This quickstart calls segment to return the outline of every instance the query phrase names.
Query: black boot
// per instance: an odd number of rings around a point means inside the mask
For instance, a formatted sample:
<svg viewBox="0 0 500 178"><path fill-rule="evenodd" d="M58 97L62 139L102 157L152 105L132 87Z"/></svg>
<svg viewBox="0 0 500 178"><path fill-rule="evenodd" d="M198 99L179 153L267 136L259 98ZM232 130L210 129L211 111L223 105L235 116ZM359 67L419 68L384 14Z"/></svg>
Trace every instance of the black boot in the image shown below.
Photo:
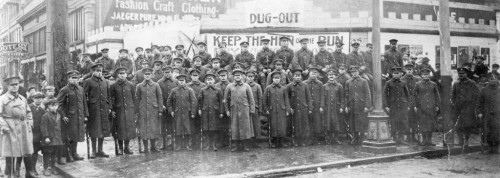
<svg viewBox="0 0 500 178"><path fill-rule="evenodd" d="M150 142L151 146L150 150L151 148L151 153L158 153L159 152L157 148L156 147L156 139L151 139Z"/></svg>
<svg viewBox="0 0 500 178"><path fill-rule="evenodd" d="M16 160L15 163L15 170L14 174L16 177L20 177L20 173L21 167L22 157L16 157L15 160Z"/></svg>
<svg viewBox="0 0 500 178"><path fill-rule="evenodd" d="M148 146L148 140L143 140L143 146L144 150L143 153L147 153L146 154L151 152L149 151Z"/></svg>
<svg viewBox="0 0 500 178"><path fill-rule="evenodd" d="M246 152L249 152L250 151L249 147L251 143L251 140L249 139L245 139L247 140L243 140L243 146L242 150Z"/></svg>
<svg viewBox="0 0 500 178"><path fill-rule="evenodd" d="M5 165L6 163L5 169L5 173L4 171L5 176L9 177L13 174L12 170L13 172L14 158L10 157L6 157L5 160Z"/></svg>
<svg viewBox="0 0 500 178"><path fill-rule="evenodd" d="M105 139L101 138L98 138L98 151L96 155L96 156L105 158L109 158L109 154L108 156L107 154L103 152L102 147L103 149L103 140Z"/></svg>
<svg viewBox="0 0 500 178"><path fill-rule="evenodd" d="M232 140L231 148L231 152L235 152L239 150L239 141L238 140L234 140L233 142Z"/></svg>
<svg viewBox="0 0 500 178"><path fill-rule="evenodd" d="M76 141L74 141L73 143L72 141L70 148L71 154L73 158L74 161L79 161L84 160L84 158L78 155L77 152L77 145L78 145Z"/></svg>
<svg viewBox="0 0 500 178"><path fill-rule="evenodd" d="M186 150L190 151L193 150L192 147L193 142L191 136L192 135L186 135L184 138L184 143L186 147Z"/></svg>
<svg viewBox="0 0 500 178"><path fill-rule="evenodd" d="M39 176L39 173L37 171L36 166L38 158L38 154L36 153L32 155L31 160L33 170L35 175L38 176Z"/></svg>
<svg viewBox="0 0 500 178"><path fill-rule="evenodd" d="M97 147L96 138L91 138L91 142L92 152L90 156L90 159L95 159L97 156L97 152L96 154L97 150Z"/></svg>
<svg viewBox="0 0 500 178"><path fill-rule="evenodd" d="M125 144L124 147L125 145L124 152L126 154L132 154L134 153L130 150L129 145L130 140L125 140L124 143Z"/></svg>
<svg viewBox="0 0 500 178"><path fill-rule="evenodd" d="M118 140L117 143L118 141L117 145L118 143L118 148L116 148L117 150L116 155L118 156L123 155L123 140Z"/></svg>
<svg viewBox="0 0 500 178"><path fill-rule="evenodd" d="M183 143L183 139L182 136L175 136L175 140L172 142L176 142L173 144L175 145L174 148L175 151L180 151L182 148Z"/></svg>
<svg viewBox="0 0 500 178"><path fill-rule="evenodd" d="M34 169L36 168L32 166L34 165L33 164L32 161L31 156L26 156L28 157L23 157L24 160L25 170L26 168L25 173L26 171L25 176L27 178L38 178L38 177L35 173Z"/></svg>

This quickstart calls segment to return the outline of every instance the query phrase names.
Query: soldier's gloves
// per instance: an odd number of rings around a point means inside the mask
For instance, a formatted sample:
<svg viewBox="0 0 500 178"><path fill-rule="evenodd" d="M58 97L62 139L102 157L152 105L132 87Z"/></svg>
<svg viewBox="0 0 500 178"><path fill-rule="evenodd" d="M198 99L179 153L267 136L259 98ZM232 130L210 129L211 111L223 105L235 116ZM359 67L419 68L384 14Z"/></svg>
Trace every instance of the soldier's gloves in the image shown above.
<svg viewBox="0 0 500 178"><path fill-rule="evenodd" d="M345 111L347 112L345 113L349 113L349 108L346 107Z"/></svg>
<svg viewBox="0 0 500 178"><path fill-rule="evenodd" d="M3 134L7 134L11 131L10 130L8 127L4 126L3 127L2 125L1 130Z"/></svg>
<svg viewBox="0 0 500 178"><path fill-rule="evenodd" d="M202 111L200 110L198 110L199 115L203 114L202 113Z"/></svg>
<svg viewBox="0 0 500 178"><path fill-rule="evenodd" d="M227 111L226 114L228 116L230 116L230 111Z"/></svg>
<svg viewBox="0 0 500 178"><path fill-rule="evenodd" d="M390 108L388 107L385 108L387 112L390 112Z"/></svg>
<svg viewBox="0 0 500 178"><path fill-rule="evenodd" d="M45 141L46 144L50 144L50 138L46 138Z"/></svg>
<svg viewBox="0 0 500 178"><path fill-rule="evenodd" d="M174 112L171 112L171 116L174 117Z"/></svg>
<svg viewBox="0 0 500 178"><path fill-rule="evenodd" d="M481 114L482 113L478 114L478 118L482 118L484 116Z"/></svg>
<svg viewBox="0 0 500 178"><path fill-rule="evenodd" d="M323 108L320 108L319 110L322 114L323 112Z"/></svg>
<svg viewBox="0 0 500 178"><path fill-rule="evenodd" d="M64 117L63 120L65 123L68 123L69 119L66 117Z"/></svg>
<svg viewBox="0 0 500 178"><path fill-rule="evenodd" d="M343 114L343 109L342 108L339 110L341 114L342 112Z"/></svg>

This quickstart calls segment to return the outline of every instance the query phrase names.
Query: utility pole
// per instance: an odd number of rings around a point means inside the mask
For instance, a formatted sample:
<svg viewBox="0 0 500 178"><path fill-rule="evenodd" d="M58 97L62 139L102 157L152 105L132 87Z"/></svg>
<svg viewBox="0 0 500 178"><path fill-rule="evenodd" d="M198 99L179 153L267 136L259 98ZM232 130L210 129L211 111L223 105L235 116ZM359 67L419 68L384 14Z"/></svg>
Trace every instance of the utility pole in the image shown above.
<svg viewBox="0 0 500 178"><path fill-rule="evenodd" d="M47 0L47 27L46 25L47 33L47 58L49 66L48 76L49 80L48 82L56 87L56 91L60 89L66 85L66 78L67 66L69 63L70 54L69 56L68 41L69 41L68 32L68 5L66 0Z"/></svg>
<svg viewBox="0 0 500 178"><path fill-rule="evenodd" d="M396 152L396 144L392 141L389 129L388 116L383 109L382 102L382 73L380 56L381 48L382 44L380 38L380 24L381 18L382 0L372 0L373 13L372 18L372 38L373 50L372 54L373 66L373 83L374 87L373 92L373 100L374 110L368 114L368 121L369 119L367 140L363 141L362 148L363 151L379 154L384 153L391 153Z"/></svg>
<svg viewBox="0 0 500 178"><path fill-rule="evenodd" d="M440 43L440 59L441 83L442 91L441 96L442 100L441 107L441 111L443 119L443 129L447 131L453 128L453 121L451 113L452 112L451 99L451 87L452 83L451 60L450 35L450 23L449 16L450 18L449 5L449 0L439 0L439 21ZM442 143L447 144L447 143L452 144L454 143L453 131L452 133L447 135L446 140Z"/></svg>

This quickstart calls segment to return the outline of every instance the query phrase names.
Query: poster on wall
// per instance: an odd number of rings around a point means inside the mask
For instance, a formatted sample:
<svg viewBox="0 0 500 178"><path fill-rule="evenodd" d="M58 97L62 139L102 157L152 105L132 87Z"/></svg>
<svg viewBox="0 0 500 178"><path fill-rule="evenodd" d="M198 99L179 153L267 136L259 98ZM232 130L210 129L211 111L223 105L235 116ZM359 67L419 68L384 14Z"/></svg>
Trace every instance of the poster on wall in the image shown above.
<svg viewBox="0 0 500 178"><path fill-rule="evenodd" d="M289 34L275 34L261 33L259 34L204 34L206 39L207 47L208 52L214 55L218 52L218 44L222 42L227 43L227 51L235 55L240 53L240 43L245 41L250 43L248 49L250 53L257 54L262 48L261 39L270 39L269 48L275 51L280 48L279 39L282 36L289 36L292 40L289 47L295 51L301 48L300 40L304 38L308 38L309 42L308 49L312 50L315 55L318 51L318 47L316 43L321 40L326 40L326 48L329 52L333 52L335 49L335 42L342 42L345 44L349 44L349 33L336 33L314 34L301 34L297 33ZM350 51L347 45L344 45L342 52L347 53Z"/></svg>
<svg viewBox="0 0 500 178"><path fill-rule="evenodd" d="M490 66L490 48L481 48L481 52L480 55L485 58L485 64L488 66Z"/></svg>
<svg viewBox="0 0 500 178"><path fill-rule="evenodd" d="M465 63L469 63L471 62L470 58L471 59L469 51L469 47L465 46L459 46L458 49L458 56L457 67L463 67L461 66Z"/></svg>
<svg viewBox="0 0 500 178"><path fill-rule="evenodd" d="M409 50L410 56L413 57L419 57L419 58L423 56L423 45L410 45Z"/></svg>
<svg viewBox="0 0 500 178"><path fill-rule="evenodd" d="M480 55L480 47L478 46L469 46L469 52L470 58L473 64L477 63L476 62L475 60L476 58L476 57Z"/></svg>
<svg viewBox="0 0 500 178"><path fill-rule="evenodd" d="M398 44L398 47L399 51L400 51L404 54L409 54L410 45L406 44Z"/></svg>
<svg viewBox="0 0 500 178"><path fill-rule="evenodd" d="M457 69L457 65L458 49L457 47L451 47L451 68L453 69ZM437 55L440 55L438 52Z"/></svg>

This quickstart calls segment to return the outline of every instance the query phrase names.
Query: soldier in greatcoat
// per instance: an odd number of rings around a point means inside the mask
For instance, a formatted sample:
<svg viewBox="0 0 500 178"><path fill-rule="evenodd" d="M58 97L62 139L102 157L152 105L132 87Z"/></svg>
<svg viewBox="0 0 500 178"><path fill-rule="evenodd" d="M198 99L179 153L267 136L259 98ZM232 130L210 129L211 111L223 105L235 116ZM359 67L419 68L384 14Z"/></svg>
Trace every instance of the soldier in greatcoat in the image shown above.
<svg viewBox="0 0 500 178"><path fill-rule="evenodd" d="M313 52L311 50L307 49L307 47L309 40L308 38L302 38L300 41L302 48L295 52L294 57L292 61L292 69L306 69L313 66L314 56Z"/></svg>
<svg viewBox="0 0 500 178"><path fill-rule="evenodd" d="M437 120L436 122L437 113L440 107L441 101L439 92L438 87L434 82L430 80L430 76L431 70L427 69L421 69L421 74L422 80L416 83L415 87L413 91L414 101L414 110L416 111L417 115L419 129L422 134L423 139L421 143L422 146L436 146L432 142L432 133L436 128Z"/></svg>
<svg viewBox="0 0 500 178"><path fill-rule="evenodd" d="M350 74L347 69L346 65L342 64L338 66L338 76L336 77L336 81L343 86L344 92L346 91L346 82L350 79L352 78ZM349 134L347 131L347 127L349 118L347 115L349 114L346 112L339 114L339 119L340 125L339 123L340 131L341 133L345 134Z"/></svg>
<svg viewBox="0 0 500 178"><path fill-rule="evenodd" d="M136 46L135 51L137 55L136 59L134 61L135 67L135 71L139 71L142 70L143 66L142 68L142 61L146 61L146 58L144 53L144 49L141 47L137 47ZM149 67L149 63L148 66L146 67Z"/></svg>
<svg viewBox="0 0 500 178"><path fill-rule="evenodd" d="M334 58L334 62L333 63L334 67L337 67L342 64L347 65L347 54L346 54L342 52L344 43L341 41L339 41L335 43L335 47L336 47L334 52L332 52L333 58Z"/></svg>
<svg viewBox="0 0 500 178"><path fill-rule="evenodd" d="M203 88L207 85L199 80L201 72L195 69L194 69L189 72L191 78L191 82L186 85L194 91L195 96L199 96L200 93L202 89ZM195 112L195 118L192 118L191 121L192 127L191 125L192 130L192 134L195 135L194 144L195 146L199 145L200 137L201 120L201 116L199 113ZM198 111L198 108L195 108L195 111ZM203 106L198 106L201 107Z"/></svg>
<svg viewBox="0 0 500 178"><path fill-rule="evenodd" d="M168 97L173 89L178 86L178 82L177 81L171 73L172 69L172 68L168 66L163 68L164 76L161 80L158 81L158 85L159 84L162 91L163 101L163 108L166 112L167 100L168 102ZM163 139L163 145L161 149L164 150L169 149L173 149L172 144L170 141L170 145L167 145L169 141L167 140L171 139L174 135L173 129L174 127L173 123L173 118L170 114L166 113L164 114L163 115L163 119L161 119L161 132Z"/></svg>
<svg viewBox="0 0 500 178"><path fill-rule="evenodd" d="M105 48L101 50L102 56L96 59L95 62L95 63L99 63L103 65L103 72L104 74L108 74L113 73L113 71L115 67L115 60L109 57L109 53L108 55L109 49L107 48Z"/></svg>
<svg viewBox="0 0 500 178"><path fill-rule="evenodd" d="M115 70L120 67L123 67L127 69L126 74L127 72L127 79L130 80L133 78L133 69L134 65L133 61L129 58L129 54L127 49L120 49L119 52L119 58L116 63L114 71Z"/></svg>
<svg viewBox="0 0 500 178"><path fill-rule="evenodd" d="M351 66L364 66L364 59L362 55L359 51L359 48L360 44L356 41L351 44L352 50L349 54L348 53L346 65Z"/></svg>
<svg viewBox="0 0 500 178"><path fill-rule="evenodd" d="M313 136L312 140L314 144L321 144L322 141L324 141L324 121L322 117L323 112L323 108L321 108L321 104L323 100L323 88L324 90L323 84L318 78L320 71L321 70L317 68L313 67L309 69L309 78L304 82L308 87L309 89L312 108L313 108L312 113L309 117L310 117L310 125L312 132L312 136Z"/></svg>
<svg viewBox="0 0 500 178"><path fill-rule="evenodd" d="M406 82L402 81L401 78L403 71L401 67L393 67L392 71L393 77L391 80L387 81L384 86L383 95L383 105L387 113L389 113L391 134L396 138L395 141L399 144L407 144L409 137L410 131L408 125L408 113L410 105L409 101L410 97ZM403 139L407 135L407 140Z"/></svg>
<svg viewBox="0 0 500 178"><path fill-rule="evenodd" d="M81 62L78 63L77 70L81 73L83 77L90 77L90 76L92 72L91 68L94 64L91 59L89 53L83 53Z"/></svg>
<svg viewBox="0 0 500 178"><path fill-rule="evenodd" d="M325 132L327 132L327 142L335 144L341 144L338 138L340 131L340 124L344 120L339 120L341 114L343 114L345 106L344 89L342 85L336 81L336 75L339 75L336 71L332 69L327 72L328 81L324 85L324 89L322 99L323 97L323 102L321 103L321 107L324 111L323 115L326 129Z"/></svg>
<svg viewBox="0 0 500 178"><path fill-rule="evenodd" d="M217 147L216 142L218 134L217 132L219 129L220 120L223 116L223 95L221 89L215 86L215 80L216 76L211 73L207 73L206 78L207 86L201 89L201 91L198 96L198 103L199 109L198 111L201 116L201 125L203 137L203 150L208 150L211 146L213 150L217 151ZM208 141L204 140L208 138Z"/></svg>
<svg viewBox="0 0 500 178"><path fill-rule="evenodd" d="M91 158L100 157L110 157L106 154L102 151L104 138L110 136L110 124L108 118L110 111L110 104L109 85L108 81L104 79L102 75L103 71L103 65L97 62L93 67L93 76L90 78L85 80L83 85L84 93L87 98L88 109L89 115L87 125L87 131L92 142L92 153Z"/></svg>
<svg viewBox="0 0 500 178"><path fill-rule="evenodd" d="M490 154L498 154L498 148L500 141L500 127L499 129L500 123L499 119L500 117L500 92L498 80L495 78L490 78L490 81L487 87L481 90L476 104L476 110L478 118L483 119L484 129L484 134L486 138L486 141L489 146L487 152Z"/></svg>
<svg viewBox="0 0 500 178"><path fill-rule="evenodd" d="M383 56L388 66L387 66L388 68L397 67L403 67L403 53L397 49L397 44L398 40L396 39L391 39L390 41L389 39L390 47L387 51L386 50Z"/></svg>
<svg viewBox="0 0 500 178"><path fill-rule="evenodd" d="M152 70L153 68L152 80L153 82L157 82L161 79L163 78L163 71L162 69L164 64L163 61L159 60L155 60L153 63L153 65Z"/></svg>
<svg viewBox="0 0 500 178"><path fill-rule="evenodd" d="M174 119L175 127L175 150L177 151L181 149L181 144L186 147L187 150L192 150L192 140L191 135L193 132L192 128L191 119L195 119L197 104L197 99L195 93L192 89L187 86L186 81L187 76L180 74L182 75L177 76L178 86L173 89L170 94L168 98L167 105L168 111Z"/></svg>
<svg viewBox="0 0 500 178"><path fill-rule="evenodd" d="M468 141L470 137L471 132L477 124L475 109L475 105L479 94L479 89L475 82L468 78L467 75L468 69L464 68L457 69L459 77L459 80L453 83L452 87L451 100L453 108L453 125L456 125L456 129L459 140L459 146L468 146Z"/></svg>
<svg viewBox="0 0 500 178"><path fill-rule="evenodd" d="M85 126L84 122L88 121L89 113L87 102L88 101L85 95L84 89L79 85L79 79L81 75L78 71L67 71L68 84L59 91L57 98L59 104L59 108L61 115L63 121L68 120L62 123L62 132L66 147L69 151L66 161L71 161L70 156L76 161L84 159L77 154L77 143L85 141Z"/></svg>
<svg viewBox="0 0 500 178"><path fill-rule="evenodd" d="M405 82L407 86L408 90L409 94L410 92L408 103L409 107L410 105L410 109L408 112L408 120L410 132L409 141L416 143L418 142L418 138L419 138L418 134L419 128L418 129L417 115L416 111L413 106L415 105L415 96L413 95L415 87L417 82L421 80L419 76L414 75L415 71L414 70L414 65L410 63L409 63L404 66L406 73L401 79L401 81Z"/></svg>
<svg viewBox="0 0 500 178"><path fill-rule="evenodd" d="M335 69L338 67L337 66L334 60L332 53L328 52L326 48L326 41L322 40L321 40L317 42L319 48L319 52L314 56L313 65L311 65L315 67L326 73L328 70L333 68ZM321 77L325 79L326 82L327 78L323 76ZM307 66L310 67L312 66ZM306 69L308 68L303 68Z"/></svg>
<svg viewBox="0 0 500 178"><path fill-rule="evenodd" d="M274 69L274 65L273 65L275 58L275 52L269 48L269 45L270 39L261 39L262 50L258 52L256 56L257 64L257 70L259 73L259 84L264 88L266 87L266 83L267 77L273 70Z"/></svg>
<svg viewBox="0 0 500 178"><path fill-rule="evenodd" d="M204 82L205 80L205 76L209 70L210 69L201 64L203 64L203 60L205 60L200 56L196 56L192 58L194 59L193 60L192 69L191 67L190 71L195 70L199 71L199 80L200 82Z"/></svg>
<svg viewBox="0 0 500 178"><path fill-rule="evenodd" d="M199 56L201 60L201 65L199 66L209 66L211 61L212 57L210 53L206 52L206 43L204 42L198 42L197 45L198 49L198 53L194 56ZM194 62L194 57L193 60ZM204 81L203 79L202 81Z"/></svg>
<svg viewBox="0 0 500 178"><path fill-rule="evenodd" d="M266 87L263 98L263 105L269 120L270 124L271 132L271 136L274 141L271 148L282 147L288 147L284 139L287 133L287 117L290 112L290 104L286 86L282 85L280 81L280 77L281 73L277 72L270 74L273 80L272 84Z"/></svg>
<svg viewBox="0 0 500 178"><path fill-rule="evenodd" d="M294 52L289 46L291 40L290 38L286 36L283 36L279 38L281 48L277 50L276 51L276 59L282 59L283 61L283 69L288 72L291 68L293 66L289 66L293 60Z"/></svg>
<svg viewBox="0 0 500 178"><path fill-rule="evenodd" d="M220 68L223 69L227 69L233 64L234 60L233 55L227 51L226 46L227 48L227 44L226 42L222 42L218 44L219 49L218 50L216 56L218 58L220 58Z"/></svg>
<svg viewBox="0 0 500 178"><path fill-rule="evenodd" d="M226 109L224 106L222 109L224 115L220 123L219 128L219 135L217 138L222 140L218 140L216 144L219 144L218 148L219 147L224 147L228 145L229 145L228 139L229 140L229 130L230 124L229 126L230 118L231 120L230 115L226 115ZM222 69L217 72L219 82L217 82L215 86L218 88L220 88L223 93L223 95L227 87L230 83L228 80L228 72L226 69Z"/></svg>
<svg viewBox="0 0 500 178"><path fill-rule="evenodd" d="M255 56L251 53L248 50L249 43L245 41L245 42L240 42L241 52L235 56L235 62L238 62L243 64L243 68L244 70L248 70L251 68L255 70L256 65L255 64Z"/></svg>
<svg viewBox="0 0 500 178"><path fill-rule="evenodd" d="M287 73L283 68L283 64L284 64L283 60L279 59L275 59L277 60L274 60L274 66L275 68L273 72L271 73L277 72L281 73L280 78L281 76L281 84L284 85L288 84L291 81L288 75L288 71ZM270 75L268 75L266 85L269 85L273 83L272 79Z"/></svg>
<svg viewBox="0 0 500 178"><path fill-rule="evenodd" d="M176 45L175 48L176 49L175 54L176 58L178 58L182 59L182 67L186 68L190 68L191 66L191 60L185 52L184 49L184 45L180 44L178 45Z"/></svg>
<svg viewBox="0 0 500 178"><path fill-rule="evenodd" d="M14 176L12 171L18 171L13 168L15 159L19 157L23 157L26 170L26 177L37 177L34 172L35 167L32 167L31 159L33 151L33 136L32 132L33 122L31 110L27 102L27 98L19 94L20 77L10 77L3 80L7 87L7 92L0 96L0 130L3 134L0 135L0 147L5 149L0 149L0 156L5 158L6 164L5 171L5 175L10 176Z"/></svg>
<svg viewBox="0 0 500 178"><path fill-rule="evenodd" d="M145 78L143 82L137 85L135 90L136 102L135 108L138 115L138 123L139 137L143 140L144 146L144 152L147 153L149 152L148 147L148 140L150 144L150 152L159 152L156 148L156 139L160 138L160 131L161 127L160 123L160 119L163 113L163 99L162 92L160 87L157 83L152 80L152 75L153 69L149 68L142 69Z"/></svg>
<svg viewBox="0 0 500 178"><path fill-rule="evenodd" d="M345 88L346 107L345 111L350 120L347 127L349 128L349 130L354 137L351 141L351 144L361 144L364 139L364 133L367 131L368 127L367 113L371 106L371 96L369 87L368 82L359 75L359 66L351 66L349 69L352 78L347 81Z"/></svg>
<svg viewBox="0 0 500 178"><path fill-rule="evenodd" d="M231 73L234 77L234 82L228 85L225 91L224 98L224 102L226 110L226 114L230 117L231 140L235 141L234 142L234 147L230 149L232 152L240 150L249 151L248 145L248 141L254 136L252 121L249 115L255 113L255 102L251 88L249 85L243 82L243 78L244 72L240 70L235 70ZM241 142L245 142L242 145Z"/></svg>
<svg viewBox="0 0 500 178"><path fill-rule="evenodd" d="M260 85L256 83L255 79L256 79L258 73L255 70L251 70L246 72L247 76L247 84L251 87L255 102L255 113L251 114L254 132L254 136L252 140L252 147L258 147L256 138L261 134L261 127L260 116L262 115L263 107L263 93L262 89Z"/></svg>
<svg viewBox="0 0 500 178"><path fill-rule="evenodd" d="M304 146L309 144L310 134L311 131L310 126L309 116L313 110L310 95L309 88L302 80L302 69L294 69L292 72L294 81L286 86L287 88L287 94L289 98L290 102L291 112L293 121L293 133L296 141L294 146Z"/></svg>
<svg viewBox="0 0 500 178"><path fill-rule="evenodd" d="M135 120L136 122L135 105L135 88L133 83L127 80L127 73L128 69L124 67L120 67L115 70L116 75L117 74L118 78L117 82L116 82L110 86L110 93L111 99L112 113L114 117L112 129L113 131L113 135L118 141L119 148L118 151L118 155L127 154L133 154L129 146L129 142L136 137L136 127Z"/></svg>
<svg viewBox="0 0 500 178"><path fill-rule="evenodd" d="M144 68L148 68L149 66L149 62L145 60L144 60L140 62L141 68L141 70L136 71L134 75L134 79L133 80L135 85L139 84L140 83L144 80L144 75L142 69Z"/></svg>

